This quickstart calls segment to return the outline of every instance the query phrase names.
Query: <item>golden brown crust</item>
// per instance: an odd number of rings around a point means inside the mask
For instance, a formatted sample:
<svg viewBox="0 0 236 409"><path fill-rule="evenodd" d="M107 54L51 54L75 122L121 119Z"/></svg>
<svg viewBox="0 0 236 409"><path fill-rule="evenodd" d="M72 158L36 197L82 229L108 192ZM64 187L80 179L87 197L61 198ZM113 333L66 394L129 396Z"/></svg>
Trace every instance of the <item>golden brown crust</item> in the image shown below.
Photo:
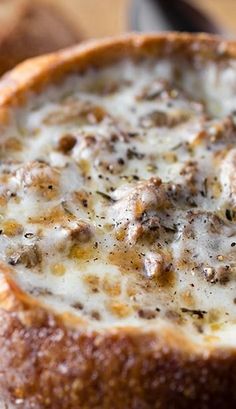
<svg viewBox="0 0 236 409"><path fill-rule="evenodd" d="M188 354L183 350L165 345L162 339L152 334L141 334L137 332L117 332L108 336L68 330L61 324L56 322L53 316L48 316L42 311L37 312L42 314L40 321L28 327L12 314L3 311L1 318L0 346L1 352L0 370L2 375L1 390L4 395L17 403L18 408L68 408L72 409L83 408L89 409L94 408L134 409L139 408L189 408L190 404L194 408L220 408L227 403L227 407L235 407L235 356L227 352L203 356Z"/></svg>
<svg viewBox="0 0 236 409"><path fill-rule="evenodd" d="M45 307L40 305L25 294L16 286L9 270L1 265L3 274L0 296L0 394L4 402L18 408L80 409L129 409L186 408L211 409L224 407L233 408L236 404L236 350L210 348L209 345L202 349L171 329L164 329L158 333L129 328L108 330L100 333L90 331L69 317L58 316ZM51 55L26 62L5 76L0 85L0 113L2 121L7 120L7 110L14 104L22 103L28 90L36 90L46 84L59 79L68 72L85 69L89 66L107 64L128 55L138 59L146 55L181 54L187 58L220 59L236 56L236 44L203 35L193 37L187 34L179 35L174 33L167 35L130 35L114 40L105 40L99 43L93 42Z"/></svg>
<svg viewBox="0 0 236 409"><path fill-rule="evenodd" d="M0 83L0 106L15 102L19 103L22 99L27 91L32 90L36 90L49 83L54 82L62 77L68 72L82 71L90 66L100 67L100 66L111 63L127 56L135 58L141 58L152 55L156 57L162 55L181 55L186 58L217 59L218 60L236 56L236 42L227 42L217 37L201 34L193 36L189 34L170 33L158 35L153 34L147 35L128 34L115 39L93 40L83 43L77 46L44 56L35 58L27 61L19 65L13 70L5 75Z"/></svg>
<svg viewBox="0 0 236 409"><path fill-rule="evenodd" d="M6 281L1 284L2 293L0 298L2 310L0 316L0 350L1 358L0 363L1 379L0 384L1 396L21 408L68 408L72 409L83 408L89 409L94 408L188 408L190 404L194 408L221 408L222 403L228 401L228 407L233 407L235 400L234 390L236 378L234 369L236 362L235 351L199 351L181 337L166 330L161 333L143 332L133 329L115 330L100 334L66 326L63 319L58 317L35 304L33 308L28 303L17 299L17 292Z"/></svg>

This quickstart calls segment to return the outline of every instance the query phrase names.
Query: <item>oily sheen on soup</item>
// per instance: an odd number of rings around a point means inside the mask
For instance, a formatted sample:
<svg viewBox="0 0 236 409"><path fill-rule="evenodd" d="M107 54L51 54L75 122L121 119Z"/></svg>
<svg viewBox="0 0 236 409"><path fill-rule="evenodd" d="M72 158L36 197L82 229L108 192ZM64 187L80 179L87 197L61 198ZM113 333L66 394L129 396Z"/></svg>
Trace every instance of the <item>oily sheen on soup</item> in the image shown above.
<svg viewBox="0 0 236 409"><path fill-rule="evenodd" d="M0 248L1 260L12 268L13 279L25 291L60 313L69 312L81 318L81 324L101 330L108 327L125 326L156 327L165 322L200 340L208 339L229 344L233 341L236 328L236 175L236 134L235 111L236 72L235 61L216 65L212 62L192 67L176 62L164 60L143 62L123 61L117 65L76 75L69 75L64 82L51 87L39 95L29 95L27 105L12 110L10 124L1 128L0 157Z"/></svg>

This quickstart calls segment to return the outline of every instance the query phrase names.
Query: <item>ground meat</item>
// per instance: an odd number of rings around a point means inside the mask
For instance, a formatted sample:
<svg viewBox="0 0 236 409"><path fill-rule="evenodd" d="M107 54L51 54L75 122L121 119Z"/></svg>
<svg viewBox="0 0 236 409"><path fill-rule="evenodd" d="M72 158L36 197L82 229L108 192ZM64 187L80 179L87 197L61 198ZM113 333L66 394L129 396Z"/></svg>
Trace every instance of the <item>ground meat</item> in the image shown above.
<svg viewBox="0 0 236 409"><path fill-rule="evenodd" d="M206 130L208 138L209 138L211 143L222 142L220 141L230 140L236 137L236 129L233 116L231 115L228 116L224 118L213 122L213 123L209 122L206 126Z"/></svg>
<svg viewBox="0 0 236 409"><path fill-rule="evenodd" d="M91 239L92 235L92 229L90 225L82 221L79 222L74 225L76 226L70 227L68 228L69 232L70 239L74 242L78 242L85 243L89 241Z"/></svg>
<svg viewBox="0 0 236 409"><path fill-rule="evenodd" d="M158 127L166 127L171 128L176 126L182 123L187 121L189 119L190 115L187 111L183 111L179 110L175 109L177 110L167 112L165 111L157 110L153 111L150 113L145 115L140 118L140 125L145 128Z"/></svg>
<svg viewBox="0 0 236 409"><path fill-rule="evenodd" d="M16 178L24 190L30 189L30 190L38 195L46 198L47 199L51 199L55 197L59 194L59 174L58 170L44 162L36 161L29 162L24 166L20 167L16 172Z"/></svg>
<svg viewBox="0 0 236 409"><path fill-rule="evenodd" d="M180 175L184 176L185 179L187 183L192 185L196 183L197 179L198 169L198 165L196 161L191 160L186 162L180 172Z"/></svg>
<svg viewBox="0 0 236 409"><path fill-rule="evenodd" d="M34 244L30 245L22 245L20 246L13 252L8 261L11 265L23 264L26 268L32 268L37 266L41 263L42 259L42 253L37 244Z"/></svg>
<svg viewBox="0 0 236 409"><path fill-rule="evenodd" d="M159 233L163 230L160 221L159 212L162 212L173 207L173 202L176 197L176 190L173 185L163 184L159 178L151 178L150 180L139 182L131 191L129 187L116 190L112 196L114 203L109 210L109 215L119 230L121 228L125 229L129 242L133 244L137 242L138 239L145 238L158 237Z"/></svg>
<svg viewBox="0 0 236 409"><path fill-rule="evenodd" d="M170 85L167 81L163 79L161 79L154 81L151 85L147 85L144 87L142 89L138 94L136 97L137 102L138 101L152 101L158 99L162 99L164 98L170 93L171 89Z"/></svg>
<svg viewBox="0 0 236 409"><path fill-rule="evenodd" d="M221 265L223 266L218 266L214 268L212 267L207 267L203 269L203 273L206 280L213 284L217 283L217 282L221 284L225 284L230 280L232 279L232 274L236 275L235 274L235 267L231 267L230 265Z"/></svg>
<svg viewBox="0 0 236 409"><path fill-rule="evenodd" d="M58 150L65 154L69 153L73 148L75 145L77 141L75 137L73 135L69 134L64 134L60 139L58 143Z"/></svg>
<svg viewBox="0 0 236 409"><path fill-rule="evenodd" d="M67 99L61 106L61 107L47 115L43 122L47 125L57 125L69 123L75 121L81 125L90 124L95 124L101 122L107 114L103 108L99 106L93 104L87 101L80 101L71 99Z"/></svg>

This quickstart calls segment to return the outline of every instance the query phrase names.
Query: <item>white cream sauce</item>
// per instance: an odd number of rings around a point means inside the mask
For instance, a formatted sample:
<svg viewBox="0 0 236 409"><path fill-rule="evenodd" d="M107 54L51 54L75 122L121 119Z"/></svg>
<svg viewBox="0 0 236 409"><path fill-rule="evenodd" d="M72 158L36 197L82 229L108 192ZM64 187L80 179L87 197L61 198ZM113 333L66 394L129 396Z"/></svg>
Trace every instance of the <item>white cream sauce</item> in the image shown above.
<svg viewBox="0 0 236 409"><path fill-rule="evenodd" d="M13 111L11 124L1 131L0 160L0 254L3 261L13 266L15 281L27 292L60 312L70 312L84 319L90 326L98 328L128 325L156 327L165 321L177 326L179 330L188 331L202 339L235 345L233 334L236 329L236 265L235 180L235 149L236 135L233 112L236 104L236 74L235 61L221 66L209 62L206 67L194 68L163 60L157 62L149 61L136 64L129 61L98 71L91 70L83 75L70 75L61 86L53 86L41 95L30 95L27 106Z"/></svg>

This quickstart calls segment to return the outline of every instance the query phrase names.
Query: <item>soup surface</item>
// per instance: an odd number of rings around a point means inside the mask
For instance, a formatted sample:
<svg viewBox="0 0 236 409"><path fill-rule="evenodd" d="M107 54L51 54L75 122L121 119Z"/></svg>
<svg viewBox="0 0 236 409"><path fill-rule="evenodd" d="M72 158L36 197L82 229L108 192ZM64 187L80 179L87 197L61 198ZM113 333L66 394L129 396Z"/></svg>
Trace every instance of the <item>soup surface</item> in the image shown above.
<svg viewBox="0 0 236 409"><path fill-rule="evenodd" d="M0 258L13 268L13 277L23 290L60 312L70 312L81 318L84 324L99 329L126 325L156 327L163 322L168 322L200 339L212 339L234 344L236 324L236 130L235 106L236 102L236 69L234 60L218 66L209 62L203 67L192 67L165 60L134 63L128 60L98 71L92 69L84 74L69 76L63 83L50 87L42 95L29 95L27 105L12 111L10 124L1 129L0 156Z"/></svg>

